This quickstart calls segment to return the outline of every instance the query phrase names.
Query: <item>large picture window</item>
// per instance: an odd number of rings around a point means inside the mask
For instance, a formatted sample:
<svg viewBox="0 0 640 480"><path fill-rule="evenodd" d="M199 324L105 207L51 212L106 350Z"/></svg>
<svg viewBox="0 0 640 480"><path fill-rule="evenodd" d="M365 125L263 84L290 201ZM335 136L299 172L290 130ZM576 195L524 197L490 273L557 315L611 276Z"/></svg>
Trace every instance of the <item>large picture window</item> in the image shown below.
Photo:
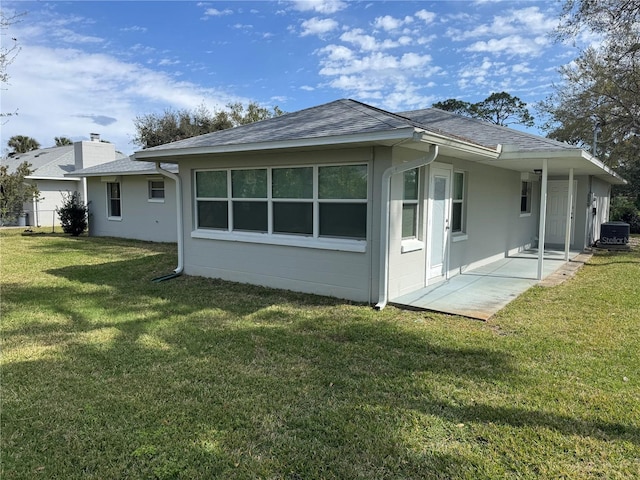
<svg viewBox="0 0 640 480"><path fill-rule="evenodd" d="M114 182L110 183L107 183L107 200L108 218L121 218L122 213L121 210L121 191L119 182Z"/></svg>
<svg viewBox="0 0 640 480"><path fill-rule="evenodd" d="M368 169L366 163L356 165L318 166L248 169L203 170L195 172L195 198L196 228L234 232L255 232L273 235L293 235L320 238L366 239L367 225Z"/></svg>

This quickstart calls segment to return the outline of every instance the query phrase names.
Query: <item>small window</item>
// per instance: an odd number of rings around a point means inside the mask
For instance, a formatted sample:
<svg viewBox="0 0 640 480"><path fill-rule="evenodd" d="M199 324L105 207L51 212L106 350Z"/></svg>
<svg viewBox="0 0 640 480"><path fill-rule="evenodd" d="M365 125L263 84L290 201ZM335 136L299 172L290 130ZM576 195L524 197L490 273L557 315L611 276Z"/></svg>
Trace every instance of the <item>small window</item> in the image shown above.
<svg viewBox="0 0 640 480"><path fill-rule="evenodd" d="M419 205L418 204L419 182L419 169L412 169L404 173L403 203L402 206L402 239L417 239Z"/></svg>
<svg viewBox="0 0 640 480"><path fill-rule="evenodd" d="M465 172L457 171L453 173L453 186L452 205L451 226L452 233L464 233L466 228L466 197L465 193L466 185L466 177Z"/></svg>
<svg viewBox="0 0 640 480"><path fill-rule="evenodd" d="M148 183L148 199L151 201L163 201L165 197L165 188L163 180L150 180Z"/></svg>
<svg viewBox="0 0 640 480"><path fill-rule="evenodd" d="M520 213L523 215L531 213L531 202L532 182L528 181L521 181L521 192Z"/></svg>
<svg viewBox="0 0 640 480"><path fill-rule="evenodd" d="M107 183L107 197L108 213L108 217L113 218L121 218L121 197L120 182L115 182L113 183Z"/></svg>

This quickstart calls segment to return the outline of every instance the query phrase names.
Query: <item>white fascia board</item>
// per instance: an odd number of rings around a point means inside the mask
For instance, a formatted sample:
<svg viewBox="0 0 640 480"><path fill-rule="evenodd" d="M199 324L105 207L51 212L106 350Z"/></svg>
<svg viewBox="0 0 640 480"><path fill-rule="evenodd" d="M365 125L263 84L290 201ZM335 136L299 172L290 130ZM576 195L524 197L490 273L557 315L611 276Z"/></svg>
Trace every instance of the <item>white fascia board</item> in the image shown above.
<svg viewBox="0 0 640 480"><path fill-rule="evenodd" d="M282 141L224 145L160 150L142 150L134 153L133 158L137 160L146 160L158 158L173 157L207 154L232 153L256 151L329 146L376 142L394 142L412 139L416 129L412 127L361 134L308 138ZM177 163L177 159L174 160L167 158L166 162Z"/></svg>
<svg viewBox="0 0 640 480"><path fill-rule="evenodd" d="M513 161L513 160L526 162L527 160L536 162L531 167L540 168L537 161L560 159L571 160L579 162L589 170L588 174L597 176L613 184L626 184L627 182L623 178L602 162L587 152L576 147L572 148L544 151L546 150L532 151L508 152L503 152L495 162L487 162L487 164L493 164L499 167L500 161ZM574 168L580 168L577 164Z"/></svg>
<svg viewBox="0 0 640 480"><path fill-rule="evenodd" d="M25 179L36 180L45 180L66 181L81 181L80 177L71 176L57 177L39 176L35 175L37 176L28 176L24 177Z"/></svg>
<svg viewBox="0 0 640 480"><path fill-rule="evenodd" d="M147 175L157 175L157 172L152 169L151 170L131 171L117 171L101 172L85 173L79 174L83 177L91 177L114 176L124 176Z"/></svg>
<svg viewBox="0 0 640 480"><path fill-rule="evenodd" d="M459 151L493 159L497 159L500 154L500 148L495 149L483 146L477 144L435 133L422 130L418 130L414 136L414 141L419 142L438 145L442 147L449 147Z"/></svg>

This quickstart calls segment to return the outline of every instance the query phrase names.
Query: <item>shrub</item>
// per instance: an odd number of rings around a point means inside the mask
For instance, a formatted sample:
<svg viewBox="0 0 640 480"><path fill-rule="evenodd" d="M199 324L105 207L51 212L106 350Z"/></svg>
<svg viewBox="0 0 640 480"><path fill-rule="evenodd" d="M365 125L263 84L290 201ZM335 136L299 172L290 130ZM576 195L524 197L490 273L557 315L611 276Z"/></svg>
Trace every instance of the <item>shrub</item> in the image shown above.
<svg viewBox="0 0 640 480"><path fill-rule="evenodd" d="M88 206L83 203L79 194L76 190L75 192L63 194L63 205L56 210L60 218L63 231L74 236L78 236L85 231L88 225Z"/></svg>
<svg viewBox="0 0 640 480"><path fill-rule="evenodd" d="M622 221L630 224L630 233L640 233L640 211L632 200L627 197L619 196L611 199L610 219L613 221Z"/></svg>

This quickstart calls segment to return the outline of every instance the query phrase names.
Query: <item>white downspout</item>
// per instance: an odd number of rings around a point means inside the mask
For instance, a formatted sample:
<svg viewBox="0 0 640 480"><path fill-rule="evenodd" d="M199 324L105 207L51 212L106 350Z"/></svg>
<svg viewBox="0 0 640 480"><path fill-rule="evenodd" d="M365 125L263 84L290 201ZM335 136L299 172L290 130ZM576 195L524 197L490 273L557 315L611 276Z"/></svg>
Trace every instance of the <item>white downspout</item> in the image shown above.
<svg viewBox="0 0 640 480"><path fill-rule="evenodd" d="M157 173L174 180L176 185L176 204L177 236L178 264L174 272L177 276L183 273L184 267L184 256L183 227L184 220L183 219L183 214L182 185L180 176L161 168L159 161L155 163Z"/></svg>
<svg viewBox="0 0 640 480"><path fill-rule="evenodd" d="M384 171L382 176L381 213L380 236L380 262L378 302L374 308L381 311L386 305L388 301L389 252L390 195L391 181L392 176L412 169L427 166L435 160L438 154L438 146L431 143L430 153L426 156L419 159L390 167Z"/></svg>
<svg viewBox="0 0 640 480"><path fill-rule="evenodd" d="M543 275L544 251L546 219L547 198L548 180L548 160L543 158L542 178L539 223L538 265L537 274L537 279L542 281Z"/></svg>
<svg viewBox="0 0 640 480"><path fill-rule="evenodd" d="M573 195L574 197L573 187L574 169L570 167L569 174L568 196L567 201L568 202L567 209L566 223L565 234L565 244L564 257L565 261L569 261L570 248L571 232L572 228L573 206Z"/></svg>

